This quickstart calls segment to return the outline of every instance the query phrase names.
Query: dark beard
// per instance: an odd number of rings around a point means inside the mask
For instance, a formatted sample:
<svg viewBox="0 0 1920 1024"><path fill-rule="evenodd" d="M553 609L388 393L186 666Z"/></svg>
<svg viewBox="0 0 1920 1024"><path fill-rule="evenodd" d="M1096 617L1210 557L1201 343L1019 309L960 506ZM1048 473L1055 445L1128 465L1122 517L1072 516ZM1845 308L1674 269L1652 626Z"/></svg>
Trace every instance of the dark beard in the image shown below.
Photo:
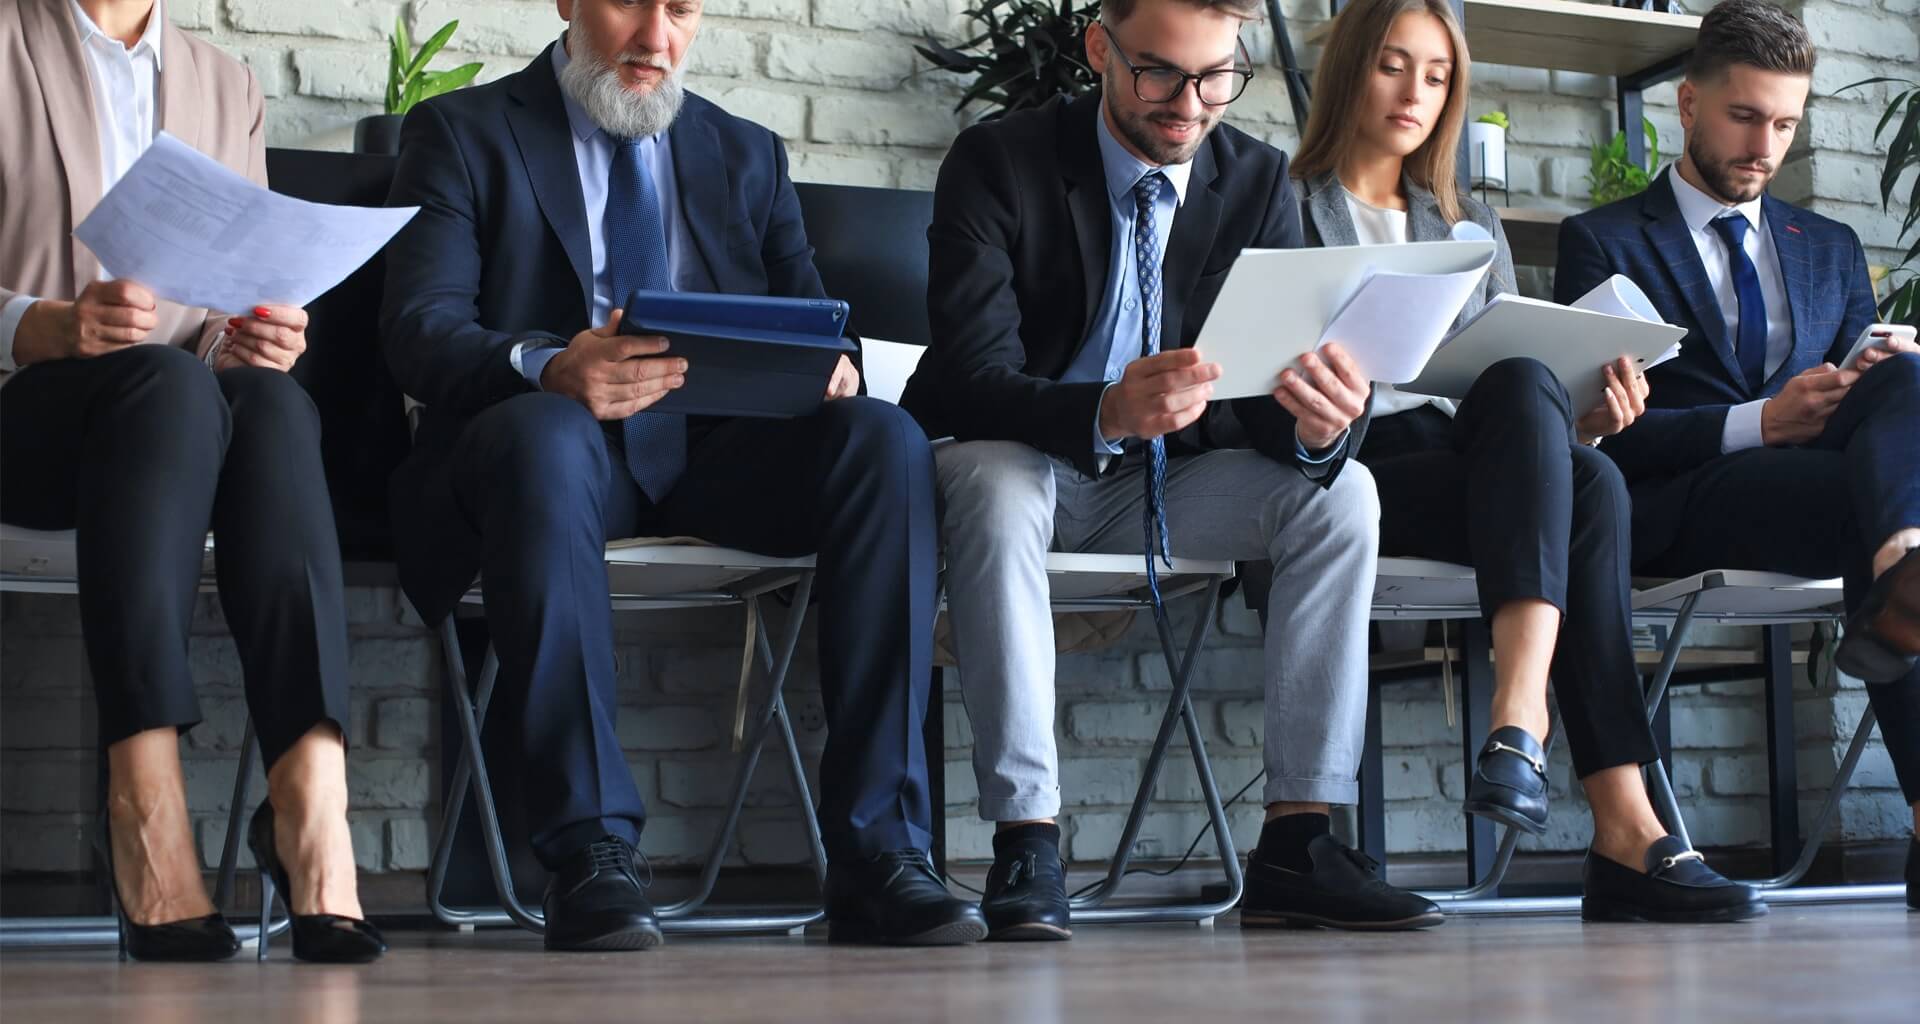
<svg viewBox="0 0 1920 1024"><path fill-rule="evenodd" d="M1749 202L1759 197L1770 183L1773 174L1769 173L1757 186L1748 191L1743 191L1743 186L1735 180L1729 172L1730 161L1716 161L1703 152L1701 147L1689 140L1685 151L1704 184L1720 199L1737 205Z"/></svg>
<svg viewBox="0 0 1920 1024"><path fill-rule="evenodd" d="M1157 137L1150 128L1151 115L1131 115L1120 110L1107 99L1116 94L1114 90L1122 87L1118 75L1109 72L1103 85L1102 102L1106 104L1119 135L1158 166L1178 165L1188 162L1218 122L1218 116L1208 120L1192 142L1184 146L1172 146Z"/></svg>

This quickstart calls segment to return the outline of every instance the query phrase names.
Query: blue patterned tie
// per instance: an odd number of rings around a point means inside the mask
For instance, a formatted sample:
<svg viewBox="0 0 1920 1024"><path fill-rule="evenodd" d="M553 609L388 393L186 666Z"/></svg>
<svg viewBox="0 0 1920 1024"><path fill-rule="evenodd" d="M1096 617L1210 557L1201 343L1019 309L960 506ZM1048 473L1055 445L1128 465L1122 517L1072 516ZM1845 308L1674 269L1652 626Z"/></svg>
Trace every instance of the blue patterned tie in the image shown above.
<svg viewBox="0 0 1920 1024"><path fill-rule="evenodd" d="M1758 393L1764 384L1768 323L1765 299L1756 267L1744 248L1744 240L1752 225L1744 215L1734 212L1711 221L1712 225L1727 246L1730 266L1738 303L1738 325L1735 343L1735 354L1750 393Z"/></svg>
<svg viewBox="0 0 1920 1024"><path fill-rule="evenodd" d="M1142 356L1151 356L1160 351L1162 293L1161 286L1161 257L1156 229L1157 202L1166 179L1156 170L1142 177L1133 188L1137 211L1134 231L1136 267L1143 319ZM1143 513L1146 541L1146 564L1149 587L1156 617L1164 617L1157 577L1156 552L1162 560L1170 561L1170 549L1165 511L1166 451L1164 436L1157 436L1148 441L1149 463L1146 479L1146 503Z"/></svg>
<svg viewBox="0 0 1920 1024"><path fill-rule="evenodd" d="M635 289L671 290L662 212L651 176L640 154L641 140L618 140L610 171L602 236L605 241L613 305L624 304ZM623 439L627 466L636 482L654 503L662 502L685 468L687 459L686 420L682 414L643 412L628 417L623 423Z"/></svg>

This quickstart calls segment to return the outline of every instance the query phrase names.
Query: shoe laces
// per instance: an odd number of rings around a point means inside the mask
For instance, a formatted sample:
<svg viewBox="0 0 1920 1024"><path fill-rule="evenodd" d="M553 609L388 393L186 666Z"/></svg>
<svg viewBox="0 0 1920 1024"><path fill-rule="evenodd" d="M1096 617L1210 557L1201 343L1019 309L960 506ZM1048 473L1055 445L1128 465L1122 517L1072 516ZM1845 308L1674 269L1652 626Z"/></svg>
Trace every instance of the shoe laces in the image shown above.
<svg viewBox="0 0 1920 1024"><path fill-rule="evenodd" d="M642 852L618 839L611 838L593 844L589 849L591 865L595 870L606 869L619 870L635 876L642 889L649 887L654 879L650 864ZM636 870L635 860L644 871L644 879L639 879L640 872Z"/></svg>

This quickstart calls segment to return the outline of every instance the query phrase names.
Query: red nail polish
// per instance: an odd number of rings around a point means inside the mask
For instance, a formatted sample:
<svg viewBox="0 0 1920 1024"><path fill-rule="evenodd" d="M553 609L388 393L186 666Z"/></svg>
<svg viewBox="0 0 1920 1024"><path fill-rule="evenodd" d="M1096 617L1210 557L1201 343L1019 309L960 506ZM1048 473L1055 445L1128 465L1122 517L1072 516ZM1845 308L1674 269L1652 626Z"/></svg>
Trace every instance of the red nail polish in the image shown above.
<svg viewBox="0 0 1920 1024"><path fill-rule="evenodd" d="M255 317L262 319L266 319L271 316L271 312L266 306L256 306L253 311Z"/></svg>

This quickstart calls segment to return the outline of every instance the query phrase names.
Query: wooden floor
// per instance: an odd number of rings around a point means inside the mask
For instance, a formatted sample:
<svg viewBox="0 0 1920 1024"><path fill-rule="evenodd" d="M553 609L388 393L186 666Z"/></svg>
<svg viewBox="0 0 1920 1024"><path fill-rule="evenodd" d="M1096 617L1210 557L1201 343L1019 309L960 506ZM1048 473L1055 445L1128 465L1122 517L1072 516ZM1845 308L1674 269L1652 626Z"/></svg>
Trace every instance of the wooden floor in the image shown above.
<svg viewBox="0 0 1920 1024"><path fill-rule="evenodd" d="M1518 1022L1548 1020L1665 1021L1912 1021L1920 1018L1920 915L1884 903L1876 906L1778 909L1761 922L1716 927L1585 926L1570 918L1462 918L1423 934L1361 935L1324 932L1241 932L1230 917L1211 929L1176 926L1084 927L1072 943L905 950L829 946L819 938L675 939L662 949L636 954L549 955L532 936L514 932L394 934L395 950L371 968L299 965L280 956L261 966L250 957L218 965L117 964L110 952L18 953L0 957L0 1016L9 1022L189 1024L211 1021L257 1021L261 1024L369 1024L387 1021L530 1021L539 1024L610 1021L1077 1021L1326 1020Z"/></svg>

